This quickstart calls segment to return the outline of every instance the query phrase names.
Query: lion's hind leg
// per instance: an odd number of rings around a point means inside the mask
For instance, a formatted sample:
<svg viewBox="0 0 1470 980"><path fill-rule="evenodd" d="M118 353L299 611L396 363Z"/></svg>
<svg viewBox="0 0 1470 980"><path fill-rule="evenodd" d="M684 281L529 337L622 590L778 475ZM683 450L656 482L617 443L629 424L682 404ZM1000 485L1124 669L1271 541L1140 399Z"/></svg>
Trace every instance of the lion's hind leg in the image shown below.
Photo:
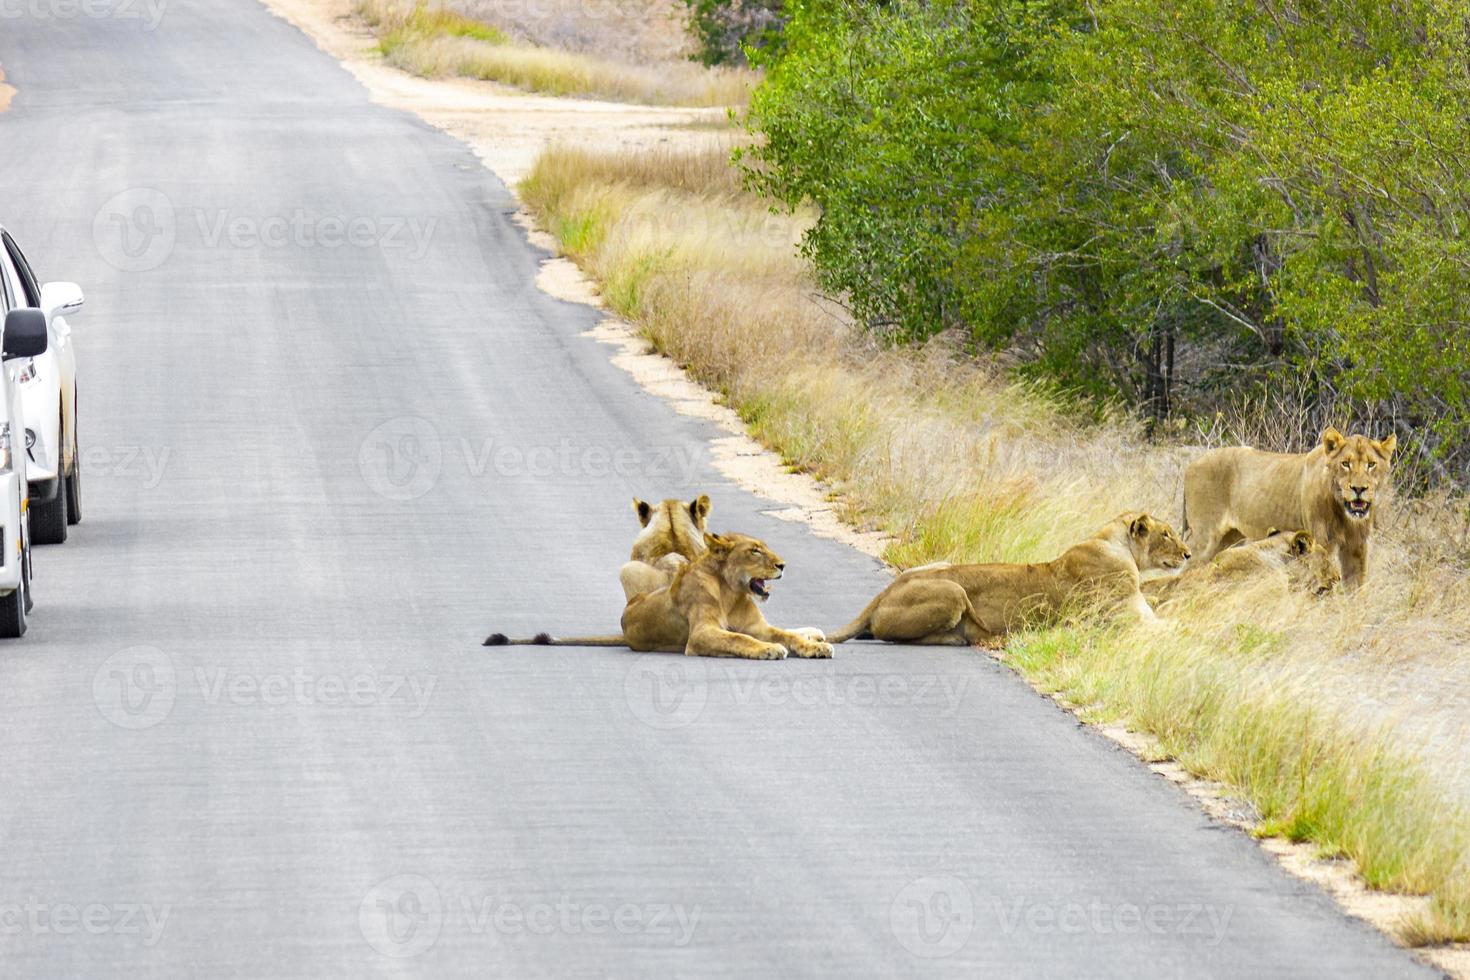
<svg viewBox="0 0 1470 980"><path fill-rule="evenodd" d="M941 579L921 579L916 581L898 582L873 612L871 620L871 630L875 638L891 642L960 645L978 643L991 636L976 615L965 589L957 583Z"/></svg>

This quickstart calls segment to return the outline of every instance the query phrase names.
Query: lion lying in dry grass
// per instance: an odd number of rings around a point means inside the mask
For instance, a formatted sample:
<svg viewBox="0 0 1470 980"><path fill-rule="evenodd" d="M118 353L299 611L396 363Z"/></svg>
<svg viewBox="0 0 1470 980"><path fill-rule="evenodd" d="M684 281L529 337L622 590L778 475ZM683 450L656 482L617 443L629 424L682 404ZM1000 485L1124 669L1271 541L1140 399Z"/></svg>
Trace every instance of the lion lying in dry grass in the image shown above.
<svg viewBox="0 0 1470 980"><path fill-rule="evenodd" d="M1322 595L1335 590L1342 580L1332 556L1305 531L1288 532L1272 529L1263 540L1228 547L1206 565L1192 564L1180 574L1142 582L1142 591L1156 606L1190 597L1196 597L1207 591L1226 587L1270 583L1282 594L1292 590Z"/></svg>
<svg viewBox="0 0 1470 980"><path fill-rule="evenodd" d="M861 637L904 643L955 645L994 645L1015 627L1058 615L1070 600L1102 600L1126 609L1147 622L1157 618L1140 590L1140 572L1160 568L1171 569L1181 567L1191 554L1169 524L1143 513L1126 513L1112 520L1091 538L1071 548L1051 562L1032 564L1000 564L928 565L906 571L872 600L854 621L830 636L835 644Z"/></svg>

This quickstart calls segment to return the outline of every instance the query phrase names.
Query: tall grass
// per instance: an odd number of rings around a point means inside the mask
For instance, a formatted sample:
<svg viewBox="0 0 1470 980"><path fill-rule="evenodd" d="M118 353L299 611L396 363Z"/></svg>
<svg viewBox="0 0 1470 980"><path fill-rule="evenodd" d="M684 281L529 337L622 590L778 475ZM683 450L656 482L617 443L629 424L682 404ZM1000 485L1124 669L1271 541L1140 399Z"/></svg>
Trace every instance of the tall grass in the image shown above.
<svg viewBox="0 0 1470 980"><path fill-rule="evenodd" d="M917 350L881 349L854 330L839 305L817 293L795 250L808 216L777 214L742 190L719 146L704 151L602 154L566 147L547 150L521 187L523 197L568 253L600 282L607 302L696 377L721 392L765 443L837 488L851 521L881 526L894 537L886 557L900 568L935 560L1038 560L1052 557L1122 510L1142 508L1172 519L1178 514L1181 466L1198 448L1152 444L1126 414L1078 415L1061 394L1012 379L941 340ZM1407 657L1423 668L1463 655L1470 640L1470 579L1464 568L1458 503L1399 505L1379 539L1368 593L1322 599L1241 589L1171 611L1178 621L1169 631L1075 623L1014 638L1007 655L1035 683L1153 736L1194 773L1227 783L1259 808L1263 829L1349 857L1370 886L1432 896L1430 909L1400 930L1407 942L1470 939L1470 818L1453 777L1465 774L1465 742L1421 745L1393 710L1373 707L1380 678ZM1463 685L1439 692L1424 709L1455 712L1469 692Z"/></svg>
<svg viewBox="0 0 1470 980"><path fill-rule="evenodd" d="M356 11L377 33L385 60L396 67L424 77L463 77L494 81L535 92L558 96L577 96L656 105L707 107L745 104L757 76L748 70L703 67L692 62L676 61L654 64L629 64L600 57L517 42L495 26L442 7L400 0L356 0Z"/></svg>

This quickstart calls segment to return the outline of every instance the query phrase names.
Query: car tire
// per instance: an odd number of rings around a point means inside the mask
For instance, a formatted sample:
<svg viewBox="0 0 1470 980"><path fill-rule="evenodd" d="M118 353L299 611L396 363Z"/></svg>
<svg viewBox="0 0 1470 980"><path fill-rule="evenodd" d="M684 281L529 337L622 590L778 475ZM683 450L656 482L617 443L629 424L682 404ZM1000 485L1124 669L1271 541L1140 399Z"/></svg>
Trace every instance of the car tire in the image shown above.
<svg viewBox="0 0 1470 980"><path fill-rule="evenodd" d="M76 420L74 402L74 438L72 450L72 467L67 480L63 489L68 496L67 505L67 523L72 526L81 522L81 480L80 475L81 469L78 439L75 434Z"/></svg>
<svg viewBox="0 0 1470 980"><path fill-rule="evenodd" d="M20 638L25 634L27 626L27 612L31 605L29 598L29 576L26 570L26 562L22 556L22 574L19 586L9 594L0 598L0 638Z"/></svg>
<svg viewBox="0 0 1470 980"><path fill-rule="evenodd" d="M67 474L65 483L61 491L67 495L67 513L66 520L68 525L75 525L81 522L80 485L80 464L74 461L72 472Z"/></svg>
<svg viewBox="0 0 1470 980"><path fill-rule="evenodd" d="M69 510L68 506L71 496L68 486L70 482L63 471L58 477L59 485L53 499L49 502L37 504L33 502L29 509L30 536L33 543L46 544L60 544L66 542L69 523Z"/></svg>

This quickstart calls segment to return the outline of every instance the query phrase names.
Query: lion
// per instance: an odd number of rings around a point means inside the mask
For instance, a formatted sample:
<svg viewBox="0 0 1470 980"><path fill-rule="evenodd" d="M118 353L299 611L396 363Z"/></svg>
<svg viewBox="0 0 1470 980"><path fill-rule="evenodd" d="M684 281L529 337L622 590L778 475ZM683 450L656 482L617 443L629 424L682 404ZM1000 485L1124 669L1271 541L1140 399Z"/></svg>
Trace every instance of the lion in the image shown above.
<svg viewBox="0 0 1470 980"><path fill-rule="evenodd" d="M1053 561L1034 564L934 564L906 571L875 597L853 622L828 637L834 644L857 638L930 645L997 645L1009 631L1023 624L1057 617L1073 599L1108 599L1148 622L1159 621L1140 590L1140 572L1159 568L1172 569L1182 566L1191 553L1169 524L1144 513L1131 512L1116 517L1091 538L1069 549Z"/></svg>
<svg viewBox="0 0 1470 980"><path fill-rule="evenodd" d="M1238 541L1263 539L1272 527L1304 529L1338 561L1344 585L1350 590L1359 588L1366 574L1370 534L1375 524L1378 497L1386 488L1397 439L1393 434L1376 441L1360 434L1345 437L1332 426L1323 431L1318 446L1303 454L1270 453L1243 447L1213 449L1188 465L1184 479L1184 531L1195 552L1197 564L1208 563L1225 548Z"/></svg>
<svg viewBox="0 0 1470 980"><path fill-rule="evenodd" d="M1324 595L1335 590L1341 582L1341 575L1331 555L1306 531L1283 531L1273 528L1263 540L1227 547L1206 565L1195 564L1176 575L1142 582L1142 592L1157 605L1200 593L1208 589L1223 586L1269 581L1282 593L1295 590Z"/></svg>
<svg viewBox="0 0 1470 980"><path fill-rule="evenodd" d="M530 644L574 646L626 646L638 652L682 652L687 655L757 659L782 659L789 655L807 658L831 658L833 650L820 629L784 630L767 623L756 602L770 597L770 584L783 576L785 564L763 541L742 534L704 535L705 553L678 567L669 585L633 597L623 610L621 635L558 639L542 633L530 640L512 640L497 632L486 639L484 645Z"/></svg>
<svg viewBox="0 0 1470 980"><path fill-rule="evenodd" d="M640 594L654 591L669 584L679 566L700 556L706 550L703 540L711 507L708 495L702 495L688 502L668 498L656 506L635 497L632 504L642 527L633 544L630 560L622 566L619 575L626 601Z"/></svg>

